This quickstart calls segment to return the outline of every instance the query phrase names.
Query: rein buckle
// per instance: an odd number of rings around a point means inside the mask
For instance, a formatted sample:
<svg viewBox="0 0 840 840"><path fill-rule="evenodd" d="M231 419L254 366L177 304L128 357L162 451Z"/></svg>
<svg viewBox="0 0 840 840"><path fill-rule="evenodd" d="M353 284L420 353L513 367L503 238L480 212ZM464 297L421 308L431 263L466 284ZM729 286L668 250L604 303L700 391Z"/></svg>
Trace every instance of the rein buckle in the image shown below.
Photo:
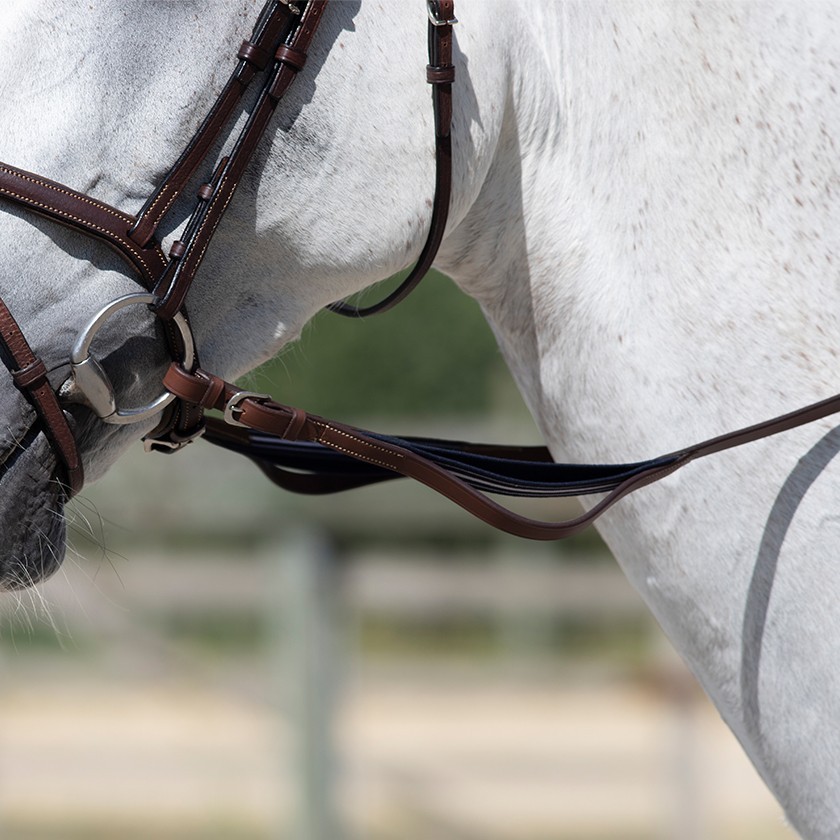
<svg viewBox="0 0 840 840"><path fill-rule="evenodd" d="M224 421L230 425L248 427L240 419L242 412L241 402L248 398L257 401L269 401L272 399L271 395L244 390L234 393L227 402L224 409Z"/></svg>
<svg viewBox="0 0 840 840"><path fill-rule="evenodd" d="M296 0L280 0L281 4L286 6L291 14L301 16L301 11L299 7L295 5Z"/></svg>
<svg viewBox="0 0 840 840"><path fill-rule="evenodd" d="M144 449L146 453L163 452L167 454L171 454L179 451L204 435L206 431L206 428L203 424L197 431L184 437L154 438L148 436L143 438Z"/></svg>
<svg viewBox="0 0 840 840"><path fill-rule="evenodd" d="M438 0L427 0L427 7L429 20L435 27L450 26L459 23L456 17L447 18L441 15L440 5Z"/></svg>

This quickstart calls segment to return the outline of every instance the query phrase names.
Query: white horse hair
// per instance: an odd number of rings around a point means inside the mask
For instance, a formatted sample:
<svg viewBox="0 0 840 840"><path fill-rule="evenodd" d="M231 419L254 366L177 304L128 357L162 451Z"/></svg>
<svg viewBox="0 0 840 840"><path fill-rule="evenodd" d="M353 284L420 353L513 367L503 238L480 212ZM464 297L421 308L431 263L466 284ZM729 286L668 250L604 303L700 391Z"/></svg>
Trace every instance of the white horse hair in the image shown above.
<svg viewBox="0 0 840 840"><path fill-rule="evenodd" d="M673 2L458 0L454 197L450 225L437 265L480 302L545 440L559 460L608 462L647 458L798 407L837 391L840 235L840 7L830 2ZM814 840L840 837L840 515L839 430L827 420L699 463L619 503L599 527L627 574L703 685L799 832ZM188 300L204 367L229 378L249 370L295 337L318 309L400 269L416 256L424 240L433 182L432 109L425 79L425 8L421 0L373 3L345 0L329 8L308 65L281 108L263 152L237 195ZM258 0L207 4L201 0L5 0L0 15L0 159L60 180L130 212L137 212L210 105L258 8ZM87 239L4 206L0 215L0 292L61 382L73 335L98 307L137 287L116 258ZM63 535L48 482L52 457L42 436L26 435L31 416L9 380L0 392L0 450L12 452L0 483L0 578L22 567L34 578L45 541L61 550ZM152 325L135 312L104 336L102 348L122 370L125 401L139 401L154 384L145 366L166 364ZM91 418L80 426L87 474L98 476L146 429L109 429Z"/></svg>

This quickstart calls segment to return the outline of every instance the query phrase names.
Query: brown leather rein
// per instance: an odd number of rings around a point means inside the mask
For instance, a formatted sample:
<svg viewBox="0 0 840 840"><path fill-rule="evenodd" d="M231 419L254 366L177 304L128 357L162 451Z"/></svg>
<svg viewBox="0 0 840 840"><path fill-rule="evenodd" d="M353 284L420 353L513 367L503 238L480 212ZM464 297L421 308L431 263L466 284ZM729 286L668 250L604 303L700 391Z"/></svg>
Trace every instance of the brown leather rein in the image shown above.
<svg viewBox="0 0 840 840"><path fill-rule="evenodd" d="M624 495L662 478L695 459L801 426L840 411L840 395L765 422L648 461L614 465L556 465L545 447L512 447L384 436L328 420L241 389L204 370L199 365L184 304L205 253L278 104L304 65L328 0L268 0L249 39L241 43L236 68L191 141L136 217L46 178L0 162L0 197L109 244L134 270L146 292L124 296L100 310L80 334L71 352L71 378L55 393L46 372L5 303L0 298L0 354L13 375L14 383L32 405L59 464L68 498L83 487L83 462L61 402L84 402L103 422L123 424L164 417L145 442L150 450L175 451L199 437L252 458L275 483L298 493L329 493L405 476L418 480L496 528L527 538L553 540L579 532ZM338 314L362 317L386 310L404 298L430 269L444 234L451 195L451 145L454 0L428 0L429 63L425 77L432 86L435 119L436 183L430 230L417 264L398 288L379 303L361 309L342 301L329 307ZM89 350L95 333L119 308L144 304L164 323L167 343L174 360L164 378L162 395L147 406L121 410L109 378ZM198 202L182 236L165 256L156 237L160 224L209 155L254 78L263 78L255 106L233 147L198 192ZM542 522L511 512L486 494L545 497L606 493L586 514L565 522ZM203 416L207 408L221 411L223 419Z"/></svg>

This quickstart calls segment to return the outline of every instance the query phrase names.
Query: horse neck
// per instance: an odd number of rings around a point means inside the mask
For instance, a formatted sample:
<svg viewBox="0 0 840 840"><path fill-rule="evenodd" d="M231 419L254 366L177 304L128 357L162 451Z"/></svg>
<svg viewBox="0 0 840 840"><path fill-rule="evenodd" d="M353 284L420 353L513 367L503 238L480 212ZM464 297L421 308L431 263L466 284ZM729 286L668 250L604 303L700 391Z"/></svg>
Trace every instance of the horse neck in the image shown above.
<svg viewBox="0 0 840 840"><path fill-rule="evenodd" d="M608 13L588 3L563 5L551 38L563 46L555 67L534 47L513 59L498 144L476 201L445 247L442 266L482 304L521 390L555 456L560 460L617 462L651 457L796 408L836 392L838 292L834 268L840 251L840 213L835 199L836 161L829 138L840 131L838 108L821 107L818 121L806 111L834 98L830 46L839 34L836 20L810 21L808 11L792 20L763 5L752 16L746 4L708 4L696 18L689 6L615 7ZM815 466L812 448L832 425L829 421L703 461L623 501L599 526L629 576L777 791L797 784L786 747L795 724L781 723L774 743L754 716L753 639L764 638L763 679L778 679L779 692L762 700L764 719L793 717L798 691L771 650L773 633L752 608L773 593L774 618L786 640L774 649L822 650L820 638L838 618L829 607L807 627L796 621L804 597L818 599L837 541L822 511L837 509L840 493L824 462ZM769 561L765 551L782 543L796 565L795 579ZM778 531L778 504L788 504L789 521ZM809 41L808 32L824 32L824 40ZM805 463L808 478L793 476ZM534 43L520 34L512 43Z"/></svg>
<svg viewBox="0 0 840 840"><path fill-rule="evenodd" d="M642 456L690 442L684 439L769 415L831 391L830 361L836 344L836 284L830 268L840 244L837 207L829 200L836 162L826 137L840 127L837 111L821 112L822 131L812 132L808 120L789 117L811 97L830 96L834 79L804 43L809 22L797 21L791 31L770 16L751 16L747 8L717 3L704 10L699 20L689 9L601 10L594 4L564 4L553 18L511 40L534 46L512 59L504 112L493 157L475 203L448 241L440 263L481 303L540 426L559 455L603 458ZM639 411L640 392L657 411Z"/></svg>

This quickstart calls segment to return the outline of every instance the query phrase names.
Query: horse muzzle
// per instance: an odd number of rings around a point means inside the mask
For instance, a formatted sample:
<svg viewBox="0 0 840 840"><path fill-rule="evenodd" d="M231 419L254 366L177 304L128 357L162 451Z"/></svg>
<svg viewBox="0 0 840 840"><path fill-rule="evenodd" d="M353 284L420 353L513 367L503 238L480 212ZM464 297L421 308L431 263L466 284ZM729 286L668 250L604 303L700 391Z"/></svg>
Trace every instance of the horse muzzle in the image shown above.
<svg viewBox="0 0 840 840"><path fill-rule="evenodd" d="M58 477L58 464L49 441L36 421L27 430L4 443L4 451L0 465L0 521L7 523L0 538L0 591L26 588L49 576L57 570L64 558L66 533L64 507L67 491L63 480Z"/></svg>
<svg viewBox="0 0 840 840"><path fill-rule="evenodd" d="M5 429L6 441L0 433L0 522L8 523L0 541L0 590L24 588L42 580L56 570L64 557L66 533L63 510L65 502L81 489L84 480L79 432L71 413L73 404L86 407L86 422L102 421L100 436L104 429L150 422L176 400L167 390L135 407L119 407L117 392L124 390L114 383L92 351L97 334L117 312L133 305L153 303L151 293L127 294L102 307L79 332L70 354L70 374L59 388L53 387L44 363L36 356L4 302L0 301L0 349L15 386L7 392L11 397L6 420L0 419L0 429ZM192 368L195 358L194 340L186 319L180 312L170 321L182 352L179 362ZM131 352L122 363L134 361Z"/></svg>

